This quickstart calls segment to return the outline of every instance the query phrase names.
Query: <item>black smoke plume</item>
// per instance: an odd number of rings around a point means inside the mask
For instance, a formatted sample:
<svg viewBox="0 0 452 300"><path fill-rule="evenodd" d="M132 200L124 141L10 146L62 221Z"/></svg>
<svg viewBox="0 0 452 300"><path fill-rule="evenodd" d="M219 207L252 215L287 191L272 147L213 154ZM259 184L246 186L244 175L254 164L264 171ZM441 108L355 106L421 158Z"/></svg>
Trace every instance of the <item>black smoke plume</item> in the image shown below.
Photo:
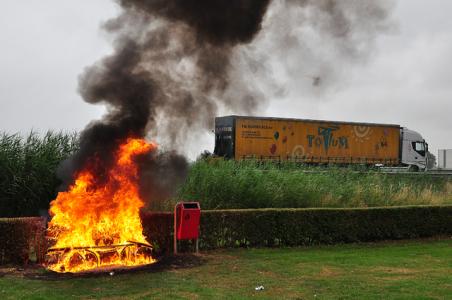
<svg viewBox="0 0 452 300"><path fill-rule="evenodd" d="M259 31L269 0L118 0L122 10L121 15L105 24L105 29L114 35L114 53L85 70L79 81L79 92L87 103L107 105L108 112L103 119L89 124L82 133L80 139L80 150L69 160L62 165L60 173L66 184L71 183L79 170L87 167L97 175L98 185L108 179L106 174L112 162L115 149L129 137L160 136L169 149L181 149L188 134L195 135L200 129L210 126L217 110L217 102L229 106L236 106L250 112L257 105L252 95L245 95L230 102L219 100L229 84L229 73L232 52L237 45L249 43ZM162 154L153 154L150 159L139 159L142 178L150 179L142 184L142 192L148 195L158 193L168 196L168 189L174 189L173 180L180 181L187 169L185 158L173 152Z"/></svg>

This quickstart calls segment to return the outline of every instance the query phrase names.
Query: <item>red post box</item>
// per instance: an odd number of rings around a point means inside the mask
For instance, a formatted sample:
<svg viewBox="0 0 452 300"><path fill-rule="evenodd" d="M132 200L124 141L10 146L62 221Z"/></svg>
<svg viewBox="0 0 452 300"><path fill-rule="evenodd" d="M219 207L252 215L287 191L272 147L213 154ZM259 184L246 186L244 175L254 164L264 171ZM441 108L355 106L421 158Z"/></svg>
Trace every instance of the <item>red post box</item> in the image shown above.
<svg viewBox="0 0 452 300"><path fill-rule="evenodd" d="M198 252L198 247L199 227L201 210L198 202L181 202L176 204L174 214L174 253L177 253L177 240L185 240L196 239L196 252Z"/></svg>

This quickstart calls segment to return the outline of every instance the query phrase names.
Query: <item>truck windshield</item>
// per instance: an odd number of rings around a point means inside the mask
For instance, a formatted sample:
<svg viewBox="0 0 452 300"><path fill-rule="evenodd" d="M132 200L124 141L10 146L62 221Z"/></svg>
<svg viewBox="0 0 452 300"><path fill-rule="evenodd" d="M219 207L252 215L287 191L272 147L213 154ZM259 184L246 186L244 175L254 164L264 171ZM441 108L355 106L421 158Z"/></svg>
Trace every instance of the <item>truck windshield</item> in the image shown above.
<svg viewBox="0 0 452 300"><path fill-rule="evenodd" d="M425 156L425 143L423 142L412 142L413 149L418 153L423 156Z"/></svg>

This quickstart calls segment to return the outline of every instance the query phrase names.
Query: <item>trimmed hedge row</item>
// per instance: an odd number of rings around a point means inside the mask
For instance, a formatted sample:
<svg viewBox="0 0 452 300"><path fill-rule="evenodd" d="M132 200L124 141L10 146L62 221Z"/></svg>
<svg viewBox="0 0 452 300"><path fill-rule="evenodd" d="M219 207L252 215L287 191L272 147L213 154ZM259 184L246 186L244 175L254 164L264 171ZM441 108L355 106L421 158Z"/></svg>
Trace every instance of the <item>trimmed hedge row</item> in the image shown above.
<svg viewBox="0 0 452 300"><path fill-rule="evenodd" d="M0 264L6 264L10 263L17 264L26 264L31 260L39 263L44 261L46 249L47 247L45 238L46 222L45 218L37 217L26 217L22 218L0 218Z"/></svg>
<svg viewBox="0 0 452 300"><path fill-rule="evenodd" d="M452 206L413 206L409 207L395 207L359 209L261 209L202 211L201 222L200 250L234 247L275 247L377 241L381 240L419 238L437 236L452 235ZM45 235L45 218L26 218L0 219L0 264L11 263L27 263L32 256L38 262L43 262L46 250ZM141 216L145 234L156 249L157 253L164 253L172 251L173 213L163 213L143 212Z"/></svg>
<svg viewBox="0 0 452 300"><path fill-rule="evenodd" d="M393 207L358 209L264 209L201 211L200 249L212 249L228 247L258 247L291 246L361 242L368 242L381 240L418 238L452 234L452 206L413 206L409 207ZM159 242L159 248L164 251L172 251L172 230L173 217L172 213L158 213L159 220L166 220L162 223L154 218L154 213L145 213L143 217L143 224L146 234L151 240Z"/></svg>
<svg viewBox="0 0 452 300"><path fill-rule="evenodd" d="M141 212L141 218L143 226L144 235L146 236L148 241L153 245L157 253L164 253L168 252L172 249L173 229L173 225L174 221L172 213L164 212L157 213L155 212Z"/></svg>

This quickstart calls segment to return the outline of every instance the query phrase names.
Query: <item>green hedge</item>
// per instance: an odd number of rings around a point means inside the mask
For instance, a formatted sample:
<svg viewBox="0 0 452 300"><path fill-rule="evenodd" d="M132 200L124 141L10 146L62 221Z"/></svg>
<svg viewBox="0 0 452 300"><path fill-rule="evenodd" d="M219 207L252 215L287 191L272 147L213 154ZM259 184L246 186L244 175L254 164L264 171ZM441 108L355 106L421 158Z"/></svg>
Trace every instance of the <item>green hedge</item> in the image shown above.
<svg viewBox="0 0 452 300"><path fill-rule="evenodd" d="M419 238L437 236L452 235L452 206L413 206L405 207L370 208L366 209L262 209L202 211L201 218L201 229L200 250L234 247L274 247L361 242L369 242L382 240ZM25 263L34 256L37 262L42 262L45 254L45 220L41 218L15 218L11 219L0 219L0 263ZM143 212L141 216L145 234L156 249L159 254L172 251L173 213L163 213Z"/></svg>
<svg viewBox="0 0 452 300"><path fill-rule="evenodd" d="M390 239L403 239L452 234L452 206L445 207L407 207L385 208L355 209L270 209L248 210L209 211L202 214L202 229L201 248L210 249L221 247L231 247L244 246L248 247L271 246L290 246L358 242L366 242Z"/></svg>
<svg viewBox="0 0 452 300"><path fill-rule="evenodd" d="M163 212L159 213L153 212L142 212L141 217L144 233L148 240L154 247L157 253L162 253L169 252L172 246L173 230L173 225L174 221L172 213Z"/></svg>
<svg viewBox="0 0 452 300"><path fill-rule="evenodd" d="M201 218L201 226L200 249L211 249L227 247L243 247L290 246L328 244L356 242L367 242L391 239L401 239L418 238L452 234L452 206L414 206L410 207L399 207L356 209L267 209L202 211ZM143 224L147 236L151 239L160 240L159 249L171 251L172 247L172 227L173 217L171 213L159 214L157 218L166 220L155 232L156 224L151 213L147 213L143 220Z"/></svg>
<svg viewBox="0 0 452 300"><path fill-rule="evenodd" d="M46 221L44 218L38 217L29 217L25 218L0 218L0 264L6 264L10 263L17 264L26 264L31 260L38 263L43 262L45 257L46 245L45 237Z"/></svg>

